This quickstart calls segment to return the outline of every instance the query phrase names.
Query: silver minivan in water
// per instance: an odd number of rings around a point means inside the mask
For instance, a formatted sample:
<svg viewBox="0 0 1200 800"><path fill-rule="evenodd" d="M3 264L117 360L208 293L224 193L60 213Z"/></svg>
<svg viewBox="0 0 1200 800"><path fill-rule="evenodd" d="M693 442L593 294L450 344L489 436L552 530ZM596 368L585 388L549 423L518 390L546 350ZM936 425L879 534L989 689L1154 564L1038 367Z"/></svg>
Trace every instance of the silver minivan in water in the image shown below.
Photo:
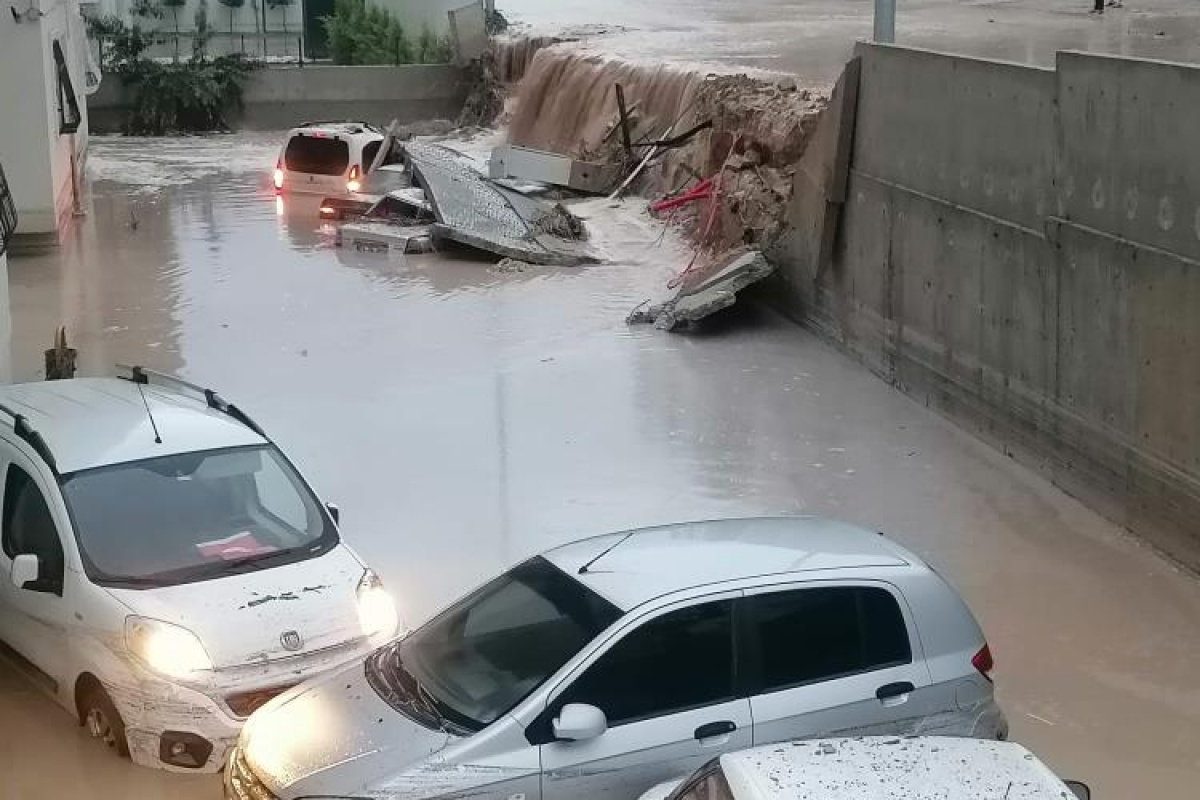
<svg viewBox="0 0 1200 800"><path fill-rule="evenodd" d="M534 800L598 797L631 798L662 781L686 774L717 756L756 745L823 735L926 734L1006 738L1007 724L993 697L991 654L976 621L954 590L916 557L876 532L816 519L766 518L680 524L589 539L561 547L524 562L470 594L413 633L372 653L364 662L293 689L251 717L226 767L225 790L229 800L361 796L406 798L477 797Z"/></svg>

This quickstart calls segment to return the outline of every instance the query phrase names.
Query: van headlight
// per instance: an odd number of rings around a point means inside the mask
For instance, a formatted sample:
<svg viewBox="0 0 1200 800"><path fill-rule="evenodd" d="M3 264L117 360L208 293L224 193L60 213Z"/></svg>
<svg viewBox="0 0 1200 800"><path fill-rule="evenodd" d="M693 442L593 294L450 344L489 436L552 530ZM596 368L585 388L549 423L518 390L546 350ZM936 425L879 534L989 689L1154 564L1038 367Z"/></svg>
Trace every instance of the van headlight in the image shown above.
<svg viewBox="0 0 1200 800"><path fill-rule="evenodd" d="M363 634L375 645L381 644L389 640L395 635L399 622L398 613L393 599L384 587L379 577L372 571L368 569L364 574L357 587L358 614Z"/></svg>
<svg viewBox="0 0 1200 800"><path fill-rule="evenodd" d="M166 677L178 679L194 678L199 673L213 670L213 664L203 645L195 634L185 628L162 621L130 615L125 622L125 642L130 652L152 670Z"/></svg>

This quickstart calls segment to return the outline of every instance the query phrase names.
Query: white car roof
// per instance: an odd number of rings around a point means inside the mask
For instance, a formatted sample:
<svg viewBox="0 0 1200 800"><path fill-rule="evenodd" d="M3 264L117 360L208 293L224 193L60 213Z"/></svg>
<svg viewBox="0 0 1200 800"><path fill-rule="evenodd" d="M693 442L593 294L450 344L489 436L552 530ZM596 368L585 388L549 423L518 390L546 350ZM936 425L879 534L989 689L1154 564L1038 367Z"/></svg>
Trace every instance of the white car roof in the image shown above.
<svg viewBox="0 0 1200 800"><path fill-rule="evenodd" d="M596 537L563 546L543 554L546 559L626 611L657 597L700 586L768 575L784 575L867 567L905 567L912 563L906 553L882 535L848 524L809 517L766 517L682 523ZM582 575L580 569L600 556Z"/></svg>
<svg viewBox="0 0 1200 800"><path fill-rule="evenodd" d="M27 418L30 427L42 436L55 460L58 472L65 473L156 457L205 450L264 444L266 440L249 428L221 412L209 408L205 401L152 385L144 385L145 397L161 435L162 444L155 443L155 435L136 383L115 378L83 379L0 386L0 405Z"/></svg>
<svg viewBox="0 0 1200 800"><path fill-rule="evenodd" d="M313 122L294 128L289 133L289 139L294 136L309 133L346 135L352 136L364 135L377 139L383 139L383 134L366 123L362 122Z"/></svg>
<svg viewBox="0 0 1200 800"><path fill-rule="evenodd" d="M721 756L722 769L736 800L979 800L1054 800L1073 799L1073 794L1049 768L1023 747L1014 743L960 738L919 737L915 738L878 737L874 738L817 740L771 745Z"/></svg>

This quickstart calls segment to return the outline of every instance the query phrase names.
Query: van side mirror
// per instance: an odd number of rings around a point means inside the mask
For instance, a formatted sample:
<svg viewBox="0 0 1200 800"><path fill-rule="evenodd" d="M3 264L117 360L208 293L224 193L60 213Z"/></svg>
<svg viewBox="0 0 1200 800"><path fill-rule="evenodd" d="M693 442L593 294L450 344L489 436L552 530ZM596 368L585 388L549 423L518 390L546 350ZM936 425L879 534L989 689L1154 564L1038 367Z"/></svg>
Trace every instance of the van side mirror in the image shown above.
<svg viewBox="0 0 1200 800"><path fill-rule="evenodd" d="M40 562L37 556L33 554L20 554L15 557L12 563L10 575L12 584L17 588L22 590L35 588L38 583L40 572Z"/></svg>
<svg viewBox="0 0 1200 800"><path fill-rule="evenodd" d="M553 731L556 739L562 741L584 741L597 738L607 731L607 720L604 712L594 706L583 704L568 704L562 708L558 716L552 722Z"/></svg>
<svg viewBox="0 0 1200 800"><path fill-rule="evenodd" d="M1091 800L1091 791L1089 786L1081 782L1068 780L1064 782L1078 800Z"/></svg>
<svg viewBox="0 0 1200 800"><path fill-rule="evenodd" d="M340 524L340 507L333 503L327 503L326 507L335 524Z"/></svg>

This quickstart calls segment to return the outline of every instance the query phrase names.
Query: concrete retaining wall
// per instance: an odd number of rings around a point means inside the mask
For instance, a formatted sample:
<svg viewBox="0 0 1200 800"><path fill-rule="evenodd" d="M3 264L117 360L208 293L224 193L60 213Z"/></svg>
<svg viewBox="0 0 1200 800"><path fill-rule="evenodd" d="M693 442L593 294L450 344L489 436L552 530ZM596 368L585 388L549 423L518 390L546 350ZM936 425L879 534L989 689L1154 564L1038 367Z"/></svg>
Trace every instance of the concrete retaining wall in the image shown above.
<svg viewBox="0 0 1200 800"><path fill-rule="evenodd" d="M808 323L861 358L881 377L957 420L1006 452L1042 470L1056 483L1194 568L1200 568L1200 261L1200 158L1185 131L1200 130L1200 67L1071 53L1061 53L1054 71L881 45L861 45L852 72L861 71L857 104L847 104L847 79L798 171L792 215L795 230L775 253L784 270L776 295ZM836 143L853 138L853 154L838 173Z"/></svg>
<svg viewBox="0 0 1200 800"><path fill-rule="evenodd" d="M351 119L386 124L394 118L406 123L435 118L455 119L461 111L468 89L466 74L461 68L449 65L363 66L310 66L268 67L255 73L246 86L243 113L230 121L239 128L269 130L287 129L305 121ZM126 92L117 77L109 75L104 80L99 91L88 99L92 130L103 132L120 131Z"/></svg>

